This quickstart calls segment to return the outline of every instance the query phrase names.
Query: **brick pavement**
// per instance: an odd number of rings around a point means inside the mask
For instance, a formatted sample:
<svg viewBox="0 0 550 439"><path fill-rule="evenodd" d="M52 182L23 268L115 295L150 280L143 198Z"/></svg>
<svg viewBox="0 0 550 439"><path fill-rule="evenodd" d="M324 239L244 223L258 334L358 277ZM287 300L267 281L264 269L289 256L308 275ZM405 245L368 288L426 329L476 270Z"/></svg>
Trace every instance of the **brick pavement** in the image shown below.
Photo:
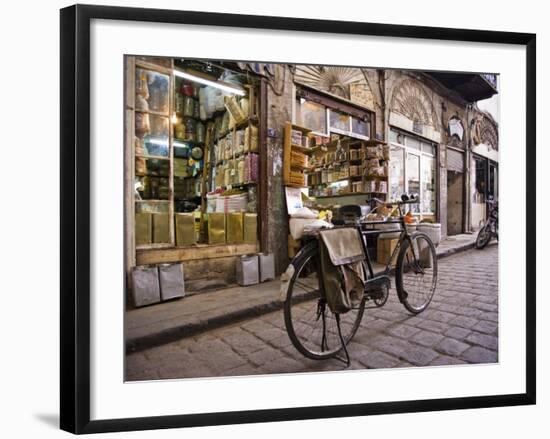
<svg viewBox="0 0 550 439"><path fill-rule="evenodd" d="M481 251L471 250L439 260L438 287L434 298L427 311L412 317L398 301L394 289L390 293L390 298L383 308L366 310L361 327L348 347L352 360L351 369L409 367L498 362L498 245L492 245ZM304 358L292 345L284 328L283 311L276 311L160 346L126 355L126 380L140 380L196 377L252 375L257 374L342 370L346 367L337 360L314 361Z"/></svg>

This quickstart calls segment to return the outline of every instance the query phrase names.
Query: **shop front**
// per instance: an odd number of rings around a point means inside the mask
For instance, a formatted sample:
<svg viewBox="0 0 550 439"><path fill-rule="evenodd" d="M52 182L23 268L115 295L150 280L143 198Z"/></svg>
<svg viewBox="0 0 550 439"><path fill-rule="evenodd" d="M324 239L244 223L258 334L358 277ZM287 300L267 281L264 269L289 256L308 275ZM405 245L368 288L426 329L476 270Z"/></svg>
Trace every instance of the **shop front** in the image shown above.
<svg viewBox="0 0 550 439"><path fill-rule="evenodd" d="M262 184L261 161L265 146L261 136L265 131L265 115L261 115L262 78L249 72L243 73L236 65L224 66L214 63L182 59L126 57L126 118L125 185L126 265L129 274L133 267L178 262L185 262L186 284L192 288L194 280L199 284L204 280L222 285L234 282L235 256L259 251L262 219L259 203L265 189Z"/></svg>
<svg viewBox="0 0 550 439"><path fill-rule="evenodd" d="M473 117L470 124L471 132L471 140L470 179L471 213L470 223L473 231L477 231L487 218L488 210L486 201L491 200L498 200L498 160L499 156L498 147L498 126L492 117L486 113L478 112Z"/></svg>

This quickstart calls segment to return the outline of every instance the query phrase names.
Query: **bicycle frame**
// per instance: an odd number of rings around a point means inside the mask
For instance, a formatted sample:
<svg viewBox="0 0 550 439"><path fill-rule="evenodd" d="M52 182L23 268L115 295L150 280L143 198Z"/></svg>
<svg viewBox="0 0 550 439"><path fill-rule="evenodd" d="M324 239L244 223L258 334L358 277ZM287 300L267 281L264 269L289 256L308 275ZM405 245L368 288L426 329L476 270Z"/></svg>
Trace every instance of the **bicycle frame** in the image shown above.
<svg viewBox="0 0 550 439"><path fill-rule="evenodd" d="M363 250L366 256L366 260L369 273L369 278L374 278L374 272L371 259L367 250L366 239L368 235L378 236L385 233L396 233L397 230L376 230L374 229L370 230L365 228L366 226L370 226L378 224L401 224L400 236L396 239L399 239L386 265L384 273L386 275L390 274L392 269L392 262L398 253L404 241L408 240L411 247L414 259L416 260L417 256L415 253L414 247L412 244L411 235L407 229L401 207L401 204L398 204L399 214L399 219L386 221L363 221L357 226L358 230L365 239L362 239Z"/></svg>

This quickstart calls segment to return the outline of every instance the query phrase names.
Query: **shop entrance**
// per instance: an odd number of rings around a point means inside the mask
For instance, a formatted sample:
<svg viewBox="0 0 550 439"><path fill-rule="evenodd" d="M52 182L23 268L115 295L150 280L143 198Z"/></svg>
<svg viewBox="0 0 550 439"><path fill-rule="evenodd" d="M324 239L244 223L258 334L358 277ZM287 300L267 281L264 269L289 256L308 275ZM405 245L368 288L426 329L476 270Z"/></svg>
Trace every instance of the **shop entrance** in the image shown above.
<svg viewBox="0 0 550 439"><path fill-rule="evenodd" d="M459 172L447 170L447 235L454 235L462 233L463 215L463 174Z"/></svg>

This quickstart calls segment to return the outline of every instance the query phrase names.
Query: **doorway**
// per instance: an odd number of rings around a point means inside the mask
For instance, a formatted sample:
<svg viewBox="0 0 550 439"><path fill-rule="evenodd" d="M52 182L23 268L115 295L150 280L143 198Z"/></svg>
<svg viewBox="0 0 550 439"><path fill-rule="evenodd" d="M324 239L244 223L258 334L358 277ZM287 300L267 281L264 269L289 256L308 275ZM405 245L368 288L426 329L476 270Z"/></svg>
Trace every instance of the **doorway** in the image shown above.
<svg viewBox="0 0 550 439"><path fill-rule="evenodd" d="M463 173L449 170L447 172L447 235L454 235L461 234L463 230Z"/></svg>

